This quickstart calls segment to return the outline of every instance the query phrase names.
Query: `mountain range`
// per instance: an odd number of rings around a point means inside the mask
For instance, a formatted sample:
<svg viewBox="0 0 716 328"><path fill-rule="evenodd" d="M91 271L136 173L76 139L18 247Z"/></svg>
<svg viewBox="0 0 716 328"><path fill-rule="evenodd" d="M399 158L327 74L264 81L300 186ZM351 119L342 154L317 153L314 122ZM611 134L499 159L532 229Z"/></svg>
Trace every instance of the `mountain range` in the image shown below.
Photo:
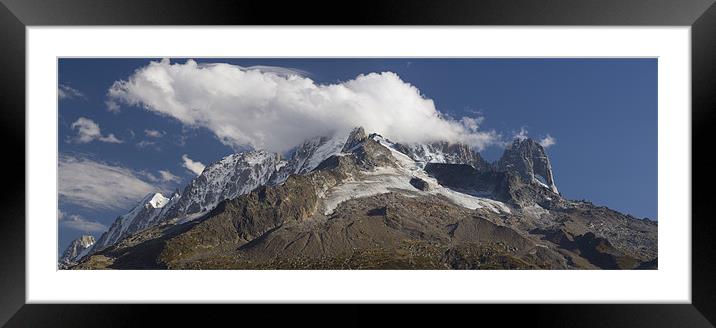
<svg viewBox="0 0 716 328"><path fill-rule="evenodd" d="M83 269L655 269L657 265L657 222L633 217L590 202L565 199L559 192L549 158L544 148L532 139L517 139L508 145L499 161L489 162L465 144L442 142L415 144L396 143L378 134L367 134L362 127L351 131L305 140L285 160L280 154L259 150L232 154L208 166L181 191L167 196L160 193L149 194L124 215L120 216L96 242L86 239L73 242L60 259L60 268Z"/></svg>

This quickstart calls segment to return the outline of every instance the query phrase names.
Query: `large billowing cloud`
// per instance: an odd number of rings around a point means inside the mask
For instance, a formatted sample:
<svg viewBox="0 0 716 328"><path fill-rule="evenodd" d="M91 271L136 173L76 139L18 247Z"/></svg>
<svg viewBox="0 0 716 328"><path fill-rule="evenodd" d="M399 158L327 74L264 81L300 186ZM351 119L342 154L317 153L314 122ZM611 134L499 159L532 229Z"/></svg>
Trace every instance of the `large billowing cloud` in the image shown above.
<svg viewBox="0 0 716 328"><path fill-rule="evenodd" d="M408 143L441 140L466 143L480 149L497 142L498 136L494 131L486 132L479 130L478 119L470 118L450 119L437 110L433 101L423 96L416 87L403 81L397 74L389 72L365 74L339 84L321 85L300 74L257 68L248 68L227 64L198 64L193 60L172 64L166 59L138 69L127 80L117 81L108 91L108 102L141 106L151 111L177 119L187 126L208 128L225 144L237 148L247 145L273 151L286 151L307 138L362 126L369 132L377 132L395 141Z"/></svg>

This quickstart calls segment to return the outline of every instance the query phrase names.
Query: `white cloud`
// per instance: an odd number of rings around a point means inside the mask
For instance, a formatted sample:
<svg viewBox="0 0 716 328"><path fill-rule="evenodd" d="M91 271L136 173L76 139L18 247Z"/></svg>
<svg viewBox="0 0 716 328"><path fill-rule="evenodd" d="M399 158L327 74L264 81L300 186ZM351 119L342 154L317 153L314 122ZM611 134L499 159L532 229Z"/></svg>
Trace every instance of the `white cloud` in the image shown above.
<svg viewBox="0 0 716 328"><path fill-rule="evenodd" d="M108 229L106 226L98 222L85 219L78 215L70 215L65 217L60 220L60 225L69 228L89 233L98 232L102 232Z"/></svg>
<svg viewBox="0 0 716 328"><path fill-rule="evenodd" d="M143 174L127 168L94 161L90 159L65 155L60 155L58 171L58 185L60 200L68 202L88 209L126 209L132 206L143 197L151 192L161 191L163 189L146 182L142 178Z"/></svg>
<svg viewBox="0 0 716 328"><path fill-rule="evenodd" d="M150 137L159 138L163 136L164 134L165 133L160 131L151 129L147 129L145 130L144 131L146 136Z"/></svg>
<svg viewBox="0 0 716 328"><path fill-rule="evenodd" d="M85 98L84 94L82 93L78 90L66 85L60 84L58 86L58 96L60 100L78 98Z"/></svg>
<svg viewBox="0 0 716 328"><path fill-rule="evenodd" d="M339 84L321 85L301 75L287 75L264 69L254 69L226 64L198 64L190 59L184 64L172 64L166 59L139 69L125 81L116 81L108 91L109 102L141 106L156 113L177 119L186 126L209 128L221 142L235 148L248 145L272 151L286 151L307 138L362 126L369 132L377 132L395 141L408 143L441 140L466 143L480 149L499 142L499 135L493 131L477 131L478 119L450 119L437 110L433 101L423 96L417 88L403 81L397 74L389 72L365 74Z"/></svg>
<svg viewBox="0 0 716 328"><path fill-rule="evenodd" d="M159 172L162 180L166 182L173 182L177 183L181 181L181 178L173 174L170 171L162 170L157 171Z"/></svg>
<svg viewBox="0 0 716 328"><path fill-rule="evenodd" d="M547 136L543 138L539 141L539 144L545 149L556 144L556 139L551 136L548 133Z"/></svg>
<svg viewBox="0 0 716 328"><path fill-rule="evenodd" d="M183 162L183 166L189 170L190 171L198 175L200 175L206 166L200 162L191 160L185 153L182 157Z"/></svg>
<svg viewBox="0 0 716 328"><path fill-rule="evenodd" d="M91 120L84 117L81 117L71 125L72 130L77 129L78 134L73 140L78 143L88 143L97 140L102 142L113 143L122 143L122 141L117 138L112 134L105 136L102 135L101 130L98 124Z"/></svg>

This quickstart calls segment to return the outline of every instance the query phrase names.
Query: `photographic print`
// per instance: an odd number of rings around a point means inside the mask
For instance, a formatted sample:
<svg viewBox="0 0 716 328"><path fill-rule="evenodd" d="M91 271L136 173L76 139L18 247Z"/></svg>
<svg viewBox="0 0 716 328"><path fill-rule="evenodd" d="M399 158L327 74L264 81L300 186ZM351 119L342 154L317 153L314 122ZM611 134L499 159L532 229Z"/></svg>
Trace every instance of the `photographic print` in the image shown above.
<svg viewBox="0 0 716 328"><path fill-rule="evenodd" d="M330 270L377 269L439 270L586 269L629 270L658 268L657 239L657 58L58 58L58 268L70 270L103 269L321 269Z"/></svg>

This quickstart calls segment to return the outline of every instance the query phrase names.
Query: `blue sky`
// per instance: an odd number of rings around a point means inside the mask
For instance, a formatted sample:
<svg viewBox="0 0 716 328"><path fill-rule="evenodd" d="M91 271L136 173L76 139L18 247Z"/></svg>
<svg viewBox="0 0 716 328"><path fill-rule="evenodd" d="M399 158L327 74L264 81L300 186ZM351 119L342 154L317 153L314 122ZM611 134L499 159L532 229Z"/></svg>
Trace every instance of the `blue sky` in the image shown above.
<svg viewBox="0 0 716 328"><path fill-rule="evenodd" d="M478 119L479 131L474 135L490 135L491 141L481 144L483 157L495 161L503 151L500 141L509 140L522 130L535 140L550 136L557 142L547 150L553 165L556 183L561 193L569 199L586 199L635 216L657 218L657 59L275 59L194 59L199 63L227 63L244 67L257 66L288 68L311 79L316 85L341 84L367 73L394 72L402 83L413 85L424 98L430 98L444 121L460 122L463 117ZM235 151L248 148L242 145L242 133L235 131L227 137L221 134L232 121L222 123L193 124L187 120L202 121L201 114L188 119L168 104L162 110L129 101L133 96L148 101L157 99L146 95L144 85L138 82L131 96L123 98L107 94L117 80L127 80L139 69L158 59L59 59L59 111L60 195L59 246L62 251L71 240L89 232L97 237L120 215L126 213L145 191L156 189L166 192L181 188L196 175L184 159L209 164ZM213 103L212 90L203 90L201 101ZM178 84L185 75L176 75L171 81ZM171 63L185 64L186 59L172 59ZM106 188L89 188L93 183L100 184ZM256 133L250 140L264 140ZM188 80L180 91L196 81ZM64 186L62 172L67 172Z"/></svg>

